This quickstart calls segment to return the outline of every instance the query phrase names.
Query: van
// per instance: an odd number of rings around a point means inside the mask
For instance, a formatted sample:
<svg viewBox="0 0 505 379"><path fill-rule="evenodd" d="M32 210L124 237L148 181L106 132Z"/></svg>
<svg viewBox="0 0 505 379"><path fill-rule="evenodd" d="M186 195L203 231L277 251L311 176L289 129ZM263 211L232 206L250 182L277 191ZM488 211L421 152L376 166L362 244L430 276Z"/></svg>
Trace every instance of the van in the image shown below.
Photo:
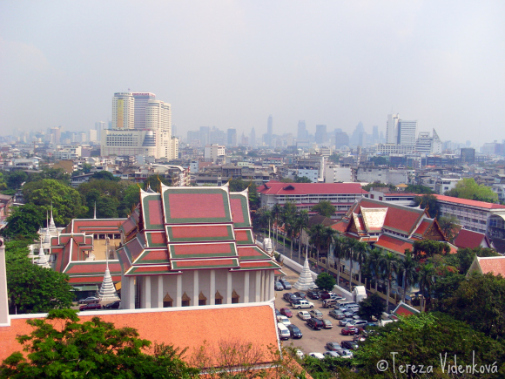
<svg viewBox="0 0 505 379"><path fill-rule="evenodd" d="M336 299L329 298L331 299L326 299L323 301L323 305L322 305L324 308L328 308L333 306L338 303Z"/></svg>
<svg viewBox="0 0 505 379"><path fill-rule="evenodd" d="M286 340L290 338L291 334L289 329L283 324L281 323L279 323L277 324L278 328L279 338L282 340Z"/></svg>

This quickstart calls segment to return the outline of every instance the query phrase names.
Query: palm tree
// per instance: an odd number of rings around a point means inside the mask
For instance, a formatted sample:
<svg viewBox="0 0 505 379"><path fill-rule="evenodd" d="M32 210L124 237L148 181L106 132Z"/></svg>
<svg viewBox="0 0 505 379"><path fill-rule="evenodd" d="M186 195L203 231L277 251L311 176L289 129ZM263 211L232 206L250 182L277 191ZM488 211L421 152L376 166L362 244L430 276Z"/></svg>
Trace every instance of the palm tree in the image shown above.
<svg viewBox="0 0 505 379"><path fill-rule="evenodd" d="M355 251L358 241L352 238L347 238L345 244L345 258L350 260L350 274L349 289L351 293L352 291L352 279L353 263Z"/></svg>
<svg viewBox="0 0 505 379"><path fill-rule="evenodd" d="M326 227L324 230L323 236L323 240L328 247L326 261L326 267L328 273L329 271L329 265L330 247L336 234L336 231L330 227Z"/></svg>
<svg viewBox="0 0 505 379"><path fill-rule="evenodd" d="M275 251L277 246L278 232L279 221L279 217L282 212L282 208L279 204L275 204L272 208L271 210L272 216L275 222L276 226L274 232L276 232L274 239L275 238L274 252Z"/></svg>
<svg viewBox="0 0 505 379"><path fill-rule="evenodd" d="M293 203L287 202L289 203L285 203L284 207L282 208L281 219L284 224L283 244L285 245L286 236L291 234L293 230L294 219L296 214L296 207ZM291 245L290 256L292 259L292 245L293 241L291 236Z"/></svg>
<svg viewBox="0 0 505 379"><path fill-rule="evenodd" d="M434 282L434 278L435 270L433 264L428 263L421 266L418 275L418 282L421 294L423 295L422 311L424 312L426 304L424 298L430 299L431 287Z"/></svg>
<svg viewBox="0 0 505 379"><path fill-rule="evenodd" d="M310 243L314 245L315 245L317 253L317 259L316 257L317 266L318 268L319 262L319 258L321 245L325 242L324 235L325 231L325 227L321 224L317 224L312 226L310 230Z"/></svg>
<svg viewBox="0 0 505 379"><path fill-rule="evenodd" d="M359 265L359 280L360 286L362 283L362 267L366 260L369 252L369 245L365 242L358 242L356 246L355 258Z"/></svg>
<svg viewBox="0 0 505 379"><path fill-rule="evenodd" d="M382 258L381 263L382 271L387 282L387 311L389 311L390 301L390 288L392 277L392 275L398 272L398 261L395 253L390 252L386 252Z"/></svg>
<svg viewBox="0 0 505 379"><path fill-rule="evenodd" d="M296 219L296 227L298 231L299 229L299 258L301 261L301 255L302 235L304 229L305 231L308 225L309 216L308 211L304 210L302 210L297 214Z"/></svg>
<svg viewBox="0 0 505 379"><path fill-rule="evenodd" d="M410 285L414 284L416 282L418 274L417 269L418 271L418 263L413 259L410 251L406 250L404 259L400 261L399 266L399 270L403 275L402 284L403 292L402 301L405 302L406 292Z"/></svg>
<svg viewBox="0 0 505 379"><path fill-rule="evenodd" d="M333 253L335 258L337 259L337 285L340 285L341 260L345 258L345 239L339 236L337 236L334 240L335 245Z"/></svg>
<svg viewBox="0 0 505 379"><path fill-rule="evenodd" d="M369 264L372 271L374 272L375 289L376 293L378 289L378 281L380 276L381 270L381 263L383 256L382 250L375 248L373 249L372 249L369 255Z"/></svg>

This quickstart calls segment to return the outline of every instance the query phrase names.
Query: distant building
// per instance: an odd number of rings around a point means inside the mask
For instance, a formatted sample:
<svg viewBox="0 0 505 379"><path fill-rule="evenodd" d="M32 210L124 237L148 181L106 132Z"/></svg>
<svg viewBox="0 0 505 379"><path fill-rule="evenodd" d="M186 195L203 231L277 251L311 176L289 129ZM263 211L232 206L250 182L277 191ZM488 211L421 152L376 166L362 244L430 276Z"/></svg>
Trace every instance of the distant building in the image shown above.
<svg viewBox="0 0 505 379"><path fill-rule="evenodd" d="M461 148L460 151L461 163L474 164L475 162L475 149L471 148Z"/></svg>
<svg viewBox="0 0 505 379"><path fill-rule="evenodd" d="M237 145L237 134L236 129L228 129L227 132L227 146L232 147L236 147Z"/></svg>
<svg viewBox="0 0 505 379"><path fill-rule="evenodd" d="M416 146L416 141L417 121L409 121L400 119L398 123L398 131L397 144L405 146Z"/></svg>
<svg viewBox="0 0 505 379"><path fill-rule="evenodd" d="M323 144L327 142L327 126L325 125L316 125L315 142L318 144Z"/></svg>
<svg viewBox="0 0 505 379"><path fill-rule="evenodd" d="M399 115L397 114L389 114L388 117L387 122L386 139L386 143L389 144L397 144Z"/></svg>
<svg viewBox="0 0 505 379"><path fill-rule="evenodd" d="M220 158L224 157L226 155L226 151L225 146L215 145L209 145L205 147L204 158L213 162L215 162Z"/></svg>
<svg viewBox="0 0 505 379"><path fill-rule="evenodd" d="M120 93L115 93L112 102L112 129L134 129L134 99L133 95L129 92L118 92Z"/></svg>
<svg viewBox="0 0 505 379"><path fill-rule="evenodd" d="M442 154L442 143L438 135L433 128L433 133L430 138L429 132L420 132L418 138L416 142L416 152L422 155L437 154Z"/></svg>

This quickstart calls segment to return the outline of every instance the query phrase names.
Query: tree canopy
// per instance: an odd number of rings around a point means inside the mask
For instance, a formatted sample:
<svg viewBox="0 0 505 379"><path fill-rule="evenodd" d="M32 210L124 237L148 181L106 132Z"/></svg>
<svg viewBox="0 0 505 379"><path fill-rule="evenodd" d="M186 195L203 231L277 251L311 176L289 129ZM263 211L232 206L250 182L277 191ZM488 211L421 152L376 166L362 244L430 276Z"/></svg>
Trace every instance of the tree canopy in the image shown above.
<svg viewBox="0 0 505 379"><path fill-rule="evenodd" d="M321 273L320 273L315 281L315 283L319 288L327 291L331 291L334 287L336 283L336 282L335 278L331 275L325 272Z"/></svg>
<svg viewBox="0 0 505 379"><path fill-rule="evenodd" d="M53 270L44 268L32 263L27 256L28 252L27 245L30 241L12 241L6 243L6 267L10 313L34 313L47 312L52 309L71 307L74 295L68 282L68 276Z"/></svg>
<svg viewBox="0 0 505 379"><path fill-rule="evenodd" d="M324 201L321 201L317 204L313 206L311 210L316 212L319 214L329 218L334 214L336 210L334 206L328 201L322 200Z"/></svg>
<svg viewBox="0 0 505 379"><path fill-rule="evenodd" d="M496 203L498 202L498 196L491 188L486 186L482 184L481 185L477 184L473 178L463 178L457 183L455 188L452 189L446 193L449 196L474 200L485 201L485 202Z"/></svg>
<svg viewBox="0 0 505 379"><path fill-rule="evenodd" d="M42 225L46 222L46 212L40 207L33 204L26 204L23 206L14 208L13 212L7 217L7 224L1 232L5 237L12 238L27 238L33 240L37 238L37 232Z"/></svg>
<svg viewBox="0 0 505 379"><path fill-rule="evenodd" d="M428 208L428 212L430 217L432 218L436 218L437 217L439 212L439 208L440 208L438 204L437 198L431 194L426 194L422 196L416 196L414 199L415 205L420 207L422 209Z"/></svg>
<svg viewBox="0 0 505 379"><path fill-rule="evenodd" d="M168 345L153 345L150 341L139 338L138 332L132 328L117 328L111 323L102 321L98 316L89 321L80 323L76 310L55 310L49 312L47 319L30 319L26 322L36 328L30 334L19 336L18 341L24 346L24 350L28 353L26 357L20 352L14 353L5 360L0 368L0 378L41 378L45 377L66 378L186 378L196 377L198 370L190 367L181 359L182 352Z"/></svg>
<svg viewBox="0 0 505 379"><path fill-rule="evenodd" d="M363 300L359 304L359 315L362 319L367 320L372 320L373 316L376 320L380 320L382 314L385 310L385 305L383 301L378 294L375 293Z"/></svg>

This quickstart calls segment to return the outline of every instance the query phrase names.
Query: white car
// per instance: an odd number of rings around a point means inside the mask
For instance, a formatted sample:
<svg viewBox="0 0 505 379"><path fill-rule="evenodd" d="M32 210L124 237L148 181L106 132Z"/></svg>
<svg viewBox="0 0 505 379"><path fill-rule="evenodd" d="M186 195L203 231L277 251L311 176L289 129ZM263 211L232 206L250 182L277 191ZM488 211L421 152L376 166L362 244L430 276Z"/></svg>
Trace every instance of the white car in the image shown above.
<svg viewBox="0 0 505 379"><path fill-rule="evenodd" d="M287 325L291 325L290 319L283 315L279 315L278 317L277 315L277 322L280 323L281 323L287 326Z"/></svg>
<svg viewBox="0 0 505 379"><path fill-rule="evenodd" d="M341 356L337 353L338 352L333 351L327 351L322 355L327 356L331 358L337 358Z"/></svg>
<svg viewBox="0 0 505 379"><path fill-rule="evenodd" d="M299 311L297 314L297 316L301 319L305 321L309 320L311 317L310 313L306 311Z"/></svg>
<svg viewBox="0 0 505 379"><path fill-rule="evenodd" d="M295 353L297 358L300 359L304 359L305 355L304 354L300 349L296 349L296 353Z"/></svg>
<svg viewBox="0 0 505 379"><path fill-rule="evenodd" d="M308 356L322 360L324 359L324 355L322 353L316 352L312 352L308 354L310 355Z"/></svg>
<svg viewBox="0 0 505 379"><path fill-rule="evenodd" d="M350 351L346 349L345 349L340 353L340 357L343 358L344 358L348 359L353 358L353 353Z"/></svg>
<svg viewBox="0 0 505 379"><path fill-rule="evenodd" d="M301 309L314 308L314 304L311 302L306 301L308 300L302 300L304 299L300 300L295 304L294 303L292 307L296 309Z"/></svg>

